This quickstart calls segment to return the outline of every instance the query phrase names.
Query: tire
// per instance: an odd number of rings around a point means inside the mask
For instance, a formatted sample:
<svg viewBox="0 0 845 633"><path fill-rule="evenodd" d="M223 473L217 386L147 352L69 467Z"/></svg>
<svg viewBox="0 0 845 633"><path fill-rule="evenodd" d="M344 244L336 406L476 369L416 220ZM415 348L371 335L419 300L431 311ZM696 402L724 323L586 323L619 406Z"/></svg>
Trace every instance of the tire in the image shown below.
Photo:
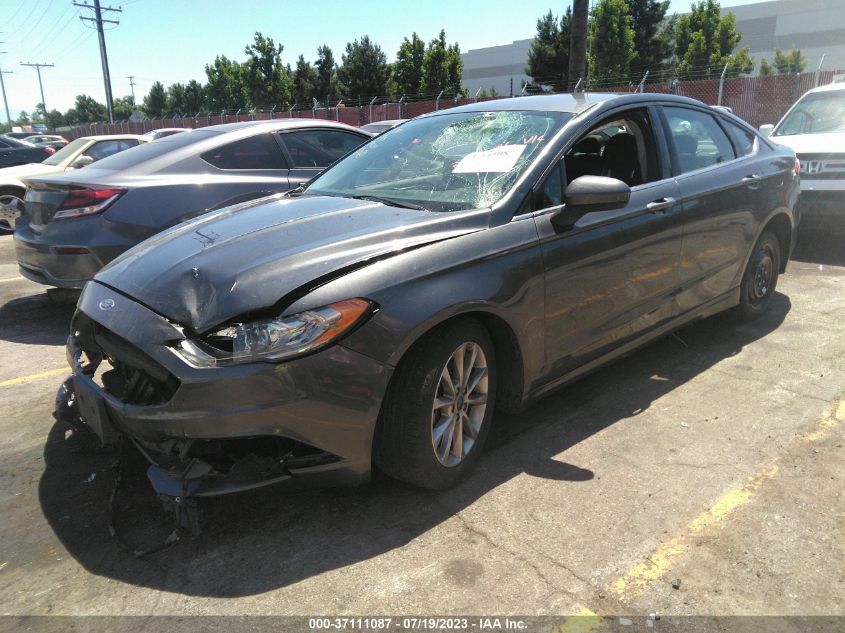
<svg viewBox="0 0 845 633"><path fill-rule="evenodd" d="M781 264L780 244L776 236L772 233L767 231L762 234L755 245L742 279L740 290L740 303L737 310L741 319L748 321L756 319L766 312L771 303L775 290Z"/></svg>
<svg viewBox="0 0 845 633"><path fill-rule="evenodd" d="M458 319L434 330L417 342L401 361L392 380L382 407L374 443L374 461L381 470L394 478L423 488L444 489L453 486L467 474L478 460L491 425L495 401L497 375L494 348L487 330L474 319ZM454 390L460 376L454 363L462 357L468 365L470 357L476 359L462 389ZM454 378L447 381L446 373Z"/></svg>
<svg viewBox="0 0 845 633"><path fill-rule="evenodd" d="M0 188L0 203L4 206L9 205L14 203L22 209L23 207L23 202L21 190L14 188L5 187L7 188ZM0 234L9 233L14 233L14 227L7 219L0 217Z"/></svg>

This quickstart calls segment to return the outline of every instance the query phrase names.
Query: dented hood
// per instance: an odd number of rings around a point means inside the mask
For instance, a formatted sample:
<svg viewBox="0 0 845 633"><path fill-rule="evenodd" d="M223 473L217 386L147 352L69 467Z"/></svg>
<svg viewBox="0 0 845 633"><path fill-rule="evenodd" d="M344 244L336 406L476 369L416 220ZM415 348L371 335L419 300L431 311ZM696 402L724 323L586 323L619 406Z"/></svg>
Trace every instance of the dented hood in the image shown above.
<svg viewBox="0 0 845 633"><path fill-rule="evenodd" d="M274 196L205 215L153 237L126 252L98 273L94 279L135 299L169 319L200 333L218 324L275 306L285 308L283 298L293 299L317 285L360 265L418 246L486 228L489 221L489 210L442 213L404 209L373 202L335 197L313 197L289 198Z"/></svg>

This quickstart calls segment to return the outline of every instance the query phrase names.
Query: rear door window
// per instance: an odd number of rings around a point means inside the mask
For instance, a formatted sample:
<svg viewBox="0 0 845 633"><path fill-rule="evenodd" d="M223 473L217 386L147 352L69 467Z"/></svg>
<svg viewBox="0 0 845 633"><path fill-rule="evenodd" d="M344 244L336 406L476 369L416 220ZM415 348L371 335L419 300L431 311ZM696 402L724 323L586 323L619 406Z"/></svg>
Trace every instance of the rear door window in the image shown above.
<svg viewBox="0 0 845 633"><path fill-rule="evenodd" d="M727 136L711 114L688 108L666 106L664 111L668 120L671 135L677 155L680 172L685 173L727 162L736 158L733 148Z"/></svg>
<svg viewBox="0 0 845 633"><path fill-rule="evenodd" d="M204 153L201 158L215 167L224 170L269 170L288 169L280 147L270 132L235 141Z"/></svg>
<svg viewBox="0 0 845 633"><path fill-rule="evenodd" d="M282 133L278 135L284 144L291 158L293 167L300 168L325 168L358 147L369 138L344 131L343 130L305 130Z"/></svg>

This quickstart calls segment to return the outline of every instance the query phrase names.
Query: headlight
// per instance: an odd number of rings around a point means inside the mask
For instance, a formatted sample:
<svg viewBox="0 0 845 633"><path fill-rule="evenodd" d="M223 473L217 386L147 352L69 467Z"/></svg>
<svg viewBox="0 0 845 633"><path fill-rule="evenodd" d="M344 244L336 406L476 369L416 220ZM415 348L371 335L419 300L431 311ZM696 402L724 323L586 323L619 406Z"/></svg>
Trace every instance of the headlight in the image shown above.
<svg viewBox="0 0 845 633"><path fill-rule="evenodd" d="M227 326L195 340L186 339L171 349L189 365L200 368L206 368L257 361L276 361L300 355L328 345L346 333L370 314L375 304L367 300L356 298L342 301L292 315L248 323Z"/></svg>

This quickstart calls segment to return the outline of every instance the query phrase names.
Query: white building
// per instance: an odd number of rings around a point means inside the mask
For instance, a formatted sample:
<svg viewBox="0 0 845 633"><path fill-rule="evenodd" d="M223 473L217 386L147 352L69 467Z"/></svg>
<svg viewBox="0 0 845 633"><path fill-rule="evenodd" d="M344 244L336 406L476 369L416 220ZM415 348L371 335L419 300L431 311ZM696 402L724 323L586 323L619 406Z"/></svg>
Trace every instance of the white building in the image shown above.
<svg viewBox="0 0 845 633"><path fill-rule="evenodd" d="M806 54L808 62L807 70L815 70L824 54L824 70L845 70L845 0L773 0L743 6L723 7L722 13L733 12L737 19L737 30L743 34L739 47L748 45L758 67L762 57L772 63L776 46L786 52L793 47L801 49ZM492 86L502 95L519 94L524 81L531 81L525 72L532 39L515 40L510 44L470 50L462 55L464 65L463 84L473 96L479 88L489 93Z"/></svg>
<svg viewBox="0 0 845 633"><path fill-rule="evenodd" d="M510 44L470 50L461 55L463 62L463 72L462 83L472 97L480 88L490 94L492 87L501 95L506 96L511 94L519 95L524 81L531 81L525 73L529 51L534 38L514 41Z"/></svg>
<svg viewBox="0 0 845 633"><path fill-rule="evenodd" d="M737 17L737 30L744 34L738 46L748 46L759 67L759 63L762 58L773 61L775 47L787 51L794 47L802 50L808 61L807 70L816 70L824 54L823 70L845 70L845 0L773 0L748 5L722 8L722 13L731 12Z"/></svg>

